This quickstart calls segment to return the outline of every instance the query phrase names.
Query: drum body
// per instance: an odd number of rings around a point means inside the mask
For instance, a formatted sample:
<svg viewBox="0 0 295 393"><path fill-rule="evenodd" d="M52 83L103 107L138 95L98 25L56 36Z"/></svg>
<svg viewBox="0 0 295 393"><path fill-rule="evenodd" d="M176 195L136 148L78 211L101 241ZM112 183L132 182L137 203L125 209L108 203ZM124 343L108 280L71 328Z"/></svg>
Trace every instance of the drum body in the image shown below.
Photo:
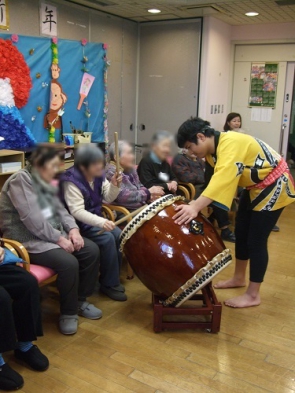
<svg viewBox="0 0 295 393"><path fill-rule="evenodd" d="M164 305L177 307L212 280L212 278L231 262L231 256L230 251L226 249L219 235L209 221L201 214L188 225L177 225L172 218L175 214L175 206L185 203L181 198L171 195L167 195L154 202L137 215L124 229L121 236L121 248L132 268L143 284L155 294L161 297Z"/></svg>

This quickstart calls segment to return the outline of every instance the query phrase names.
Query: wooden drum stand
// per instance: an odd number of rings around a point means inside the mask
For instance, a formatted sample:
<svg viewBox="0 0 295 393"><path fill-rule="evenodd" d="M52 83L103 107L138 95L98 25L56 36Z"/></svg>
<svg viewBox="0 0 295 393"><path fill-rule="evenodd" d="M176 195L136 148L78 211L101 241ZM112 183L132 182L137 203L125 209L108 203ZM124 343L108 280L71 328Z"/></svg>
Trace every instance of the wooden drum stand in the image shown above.
<svg viewBox="0 0 295 393"><path fill-rule="evenodd" d="M177 308L175 307L165 307L161 304L159 296L154 295L152 296L154 315L154 331L159 332L166 330L200 329L205 329L212 333L218 333L220 329L222 306L220 302L217 299L211 282L201 290L202 294L197 294L187 301L181 306ZM200 316L205 319L201 321L193 320L195 316ZM196 304L196 301L201 301L202 303Z"/></svg>

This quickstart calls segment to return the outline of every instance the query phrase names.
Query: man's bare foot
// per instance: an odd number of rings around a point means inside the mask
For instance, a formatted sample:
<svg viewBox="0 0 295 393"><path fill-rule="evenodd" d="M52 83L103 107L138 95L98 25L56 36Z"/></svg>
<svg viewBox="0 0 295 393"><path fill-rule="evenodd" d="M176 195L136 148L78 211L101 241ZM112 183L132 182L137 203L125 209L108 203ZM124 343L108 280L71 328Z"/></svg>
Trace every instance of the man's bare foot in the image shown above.
<svg viewBox="0 0 295 393"><path fill-rule="evenodd" d="M222 281L218 281L217 283L212 286L217 289L235 288L240 287L244 287L246 284L245 280L235 278L234 276L233 278L226 280Z"/></svg>
<svg viewBox="0 0 295 393"><path fill-rule="evenodd" d="M260 295L258 294L255 296L251 296L251 295L247 293L243 294L243 295L226 300L224 303L227 306L235 308L243 308L257 306L260 304Z"/></svg>

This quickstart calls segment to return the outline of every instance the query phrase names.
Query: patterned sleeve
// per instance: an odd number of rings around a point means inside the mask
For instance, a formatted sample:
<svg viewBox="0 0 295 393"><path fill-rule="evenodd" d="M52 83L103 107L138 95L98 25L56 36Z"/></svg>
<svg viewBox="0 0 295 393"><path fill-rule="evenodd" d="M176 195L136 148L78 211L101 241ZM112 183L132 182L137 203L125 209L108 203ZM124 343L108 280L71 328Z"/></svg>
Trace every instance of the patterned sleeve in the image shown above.
<svg viewBox="0 0 295 393"><path fill-rule="evenodd" d="M131 175L132 181L130 180L129 176L123 174L122 178L122 182L120 187L120 191L115 201L118 205L127 207L134 206L139 206L144 204L150 199L150 195L149 190L142 185L139 179L137 172L133 171ZM113 167L110 166L107 171L106 176L109 180L113 176L114 172L112 171Z"/></svg>
<svg viewBox="0 0 295 393"><path fill-rule="evenodd" d="M195 162L195 170L194 170L190 167L189 162L183 155L179 155L174 158L172 166L172 169L179 181L186 183L199 184L203 184L204 182L204 170L203 163L199 160Z"/></svg>

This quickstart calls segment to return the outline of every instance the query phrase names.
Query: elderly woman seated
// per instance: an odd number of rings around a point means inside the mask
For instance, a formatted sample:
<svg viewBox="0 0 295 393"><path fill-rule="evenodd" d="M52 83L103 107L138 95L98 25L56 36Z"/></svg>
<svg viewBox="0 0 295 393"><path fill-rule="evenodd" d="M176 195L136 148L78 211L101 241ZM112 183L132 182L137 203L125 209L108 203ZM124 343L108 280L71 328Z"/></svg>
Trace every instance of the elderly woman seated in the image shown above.
<svg viewBox="0 0 295 393"><path fill-rule="evenodd" d="M124 287L120 283L120 271L122 256L119 250L120 236L121 230L117 228L113 222L102 217L102 201L112 202L117 196L119 192L118 184L121 180L121 176L115 174L111 177L110 182L104 177L104 156L102 151L94 144L85 144L75 152L75 162L74 166L66 171L61 177L61 189L64 201L71 214L75 217L82 233L86 238L90 239L98 245L101 251L100 266L100 291L114 300L121 301L127 300ZM97 233L103 229L104 233Z"/></svg>
<svg viewBox="0 0 295 393"><path fill-rule="evenodd" d="M2 189L0 200L0 226L4 237L16 240L24 244L29 254L32 263L52 268L58 274L57 285L60 295L60 308L59 327L63 334L75 334L78 327L78 314L90 319L99 319L102 315L101 310L86 301L87 297L92 295L95 285L99 267L99 250L96 244L89 240L82 237L75 221L61 203L57 195L57 189L50 184L60 167L60 160L58 152L53 147L38 147L32 154L29 165L11 176L5 183Z"/></svg>
<svg viewBox="0 0 295 393"><path fill-rule="evenodd" d="M176 193L178 185L176 177L173 173L170 165L167 160L171 153L171 147L172 135L166 131L160 131L153 136L151 144L151 152L142 158L138 167L138 172L139 178L143 185L148 188L155 186L161 186L166 194Z"/></svg>
<svg viewBox="0 0 295 393"><path fill-rule="evenodd" d="M175 156L172 164L172 168L173 172L177 177L178 180L185 183L191 183L195 186L196 192L196 198L200 196L203 187L205 182L205 162L201 159L192 154L186 149L181 149L181 151Z"/></svg>
<svg viewBox="0 0 295 393"><path fill-rule="evenodd" d="M120 191L114 202L117 205L122 206L131 211L136 209L147 203L156 199L164 194L163 188L159 186L153 186L148 189L142 185L137 174L134 161L135 159L131 145L126 141L119 141L118 145L119 149L119 162L122 173L122 182L120 186ZM116 171L115 152L115 146L113 142L109 149L110 161L106 169L106 177L110 180L112 179Z"/></svg>

